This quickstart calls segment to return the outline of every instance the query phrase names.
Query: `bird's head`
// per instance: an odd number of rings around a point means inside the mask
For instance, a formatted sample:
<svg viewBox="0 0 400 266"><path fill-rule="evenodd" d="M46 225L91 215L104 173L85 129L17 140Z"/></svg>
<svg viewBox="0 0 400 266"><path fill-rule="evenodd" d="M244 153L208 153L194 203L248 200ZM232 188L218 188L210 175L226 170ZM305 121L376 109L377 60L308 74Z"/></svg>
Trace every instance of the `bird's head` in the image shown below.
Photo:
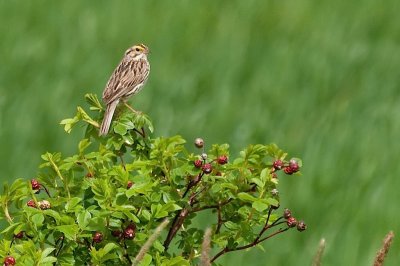
<svg viewBox="0 0 400 266"><path fill-rule="evenodd" d="M138 44L131 47L125 52L125 56L131 58L129 59L134 59L138 60L142 58L146 58L147 54L149 53L149 49L146 45L142 44Z"/></svg>

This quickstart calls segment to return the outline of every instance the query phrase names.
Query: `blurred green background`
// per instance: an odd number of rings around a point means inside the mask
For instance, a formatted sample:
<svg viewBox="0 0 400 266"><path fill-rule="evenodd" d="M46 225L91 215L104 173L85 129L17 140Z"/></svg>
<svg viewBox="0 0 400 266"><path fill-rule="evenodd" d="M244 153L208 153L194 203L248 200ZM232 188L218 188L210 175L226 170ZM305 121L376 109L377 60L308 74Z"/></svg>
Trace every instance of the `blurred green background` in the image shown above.
<svg viewBox="0 0 400 266"><path fill-rule="evenodd" d="M292 231L264 243L266 252L256 249L228 254L217 261L227 265L310 265L320 238L325 237L327 244L323 265L370 265L384 235L390 230L398 231L400 216L399 207L400 168L397 161L400 157L400 31L399 0L319 1L315 0L259 1L115 1L12 1L0 0L0 178L2 182L19 177L32 178L36 174L41 154L47 151L61 151L65 156L75 152L78 139L82 136L84 130L76 130L68 136L58 124L61 119L73 116L77 105L84 105L83 95L88 92L101 93L110 75L126 48L135 43L144 42L151 48L150 58L152 71L145 89L133 99L133 106L150 115L155 125L157 136L183 135L189 141L200 135L209 143L230 143L233 156L250 143L276 143L291 155L304 159L303 176L282 178L279 185L283 206L291 208L295 215L307 222L310 229L302 234ZM398 265L400 240L396 239L385 265Z"/></svg>

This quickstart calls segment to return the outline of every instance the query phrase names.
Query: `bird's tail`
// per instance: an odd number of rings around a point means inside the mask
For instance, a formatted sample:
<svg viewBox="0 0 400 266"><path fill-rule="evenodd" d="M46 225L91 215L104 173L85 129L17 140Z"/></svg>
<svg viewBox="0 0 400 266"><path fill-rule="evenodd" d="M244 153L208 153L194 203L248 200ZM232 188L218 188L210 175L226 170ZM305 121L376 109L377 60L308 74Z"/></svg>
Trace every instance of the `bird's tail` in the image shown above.
<svg viewBox="0 0 400 266"><path fill-rule="evenodd" d="M112 120L115 109L119 102L119 100L115 100L107 105L103 120L99 131L99 136L105 135L108 133Z"/></svg>

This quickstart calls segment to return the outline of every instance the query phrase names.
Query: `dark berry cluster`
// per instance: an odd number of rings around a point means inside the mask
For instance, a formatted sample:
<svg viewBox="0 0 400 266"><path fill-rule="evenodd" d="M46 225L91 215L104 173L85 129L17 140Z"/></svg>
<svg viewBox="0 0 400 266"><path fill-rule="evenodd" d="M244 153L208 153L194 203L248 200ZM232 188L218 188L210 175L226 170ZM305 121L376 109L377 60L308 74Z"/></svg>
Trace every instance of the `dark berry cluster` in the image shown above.
<svg viewBox="0 0 400 266"><path fill-rule="evenodd" d="M286 223L289 228L297 227L297 230L301 232L307 229L307 225L303 222L305 221L297 221L297 219L296 218L292 216L292 214L290 210L286 208L283 213L283 218L286 219Z"/></svg>
<svg viewBox="0 0 400 266"><path fill-rule="evenodd" d="M208 174L212 173L213 169L213 163L216 163L215 162L220 165L224 165L228 163L228 158L226 155L222 155L218 156L219 157L212 161L208 161L208 157L207 153L204 152L205 143L203 139L201 138L196 138L194 142L195 146L203 151L200 155L199 158L194 161L193 162L194 167L202 170L203 174ZM221 176L221 172L217 172L214 174Z"/></svg>
<svg viewBox="0 0 400 266"><path fill-rule="evenodd" d="M122 230L114 230L111 232L112 236L113 236L120 239L132 240L135 238L136 232L136 226L134 223L130 223Z"/></svg>
<svg viewBox="0 0 400 266"><path fill-rule="evenodd" d="M290 175L291 175L299 171L300 170L300 166L297 160L296 159L292 159L287 162L278 159L274 161L272 165L273 167L271 173L273 178L275 178L277 177L276 172L283 169L284 173Z"/></svg>

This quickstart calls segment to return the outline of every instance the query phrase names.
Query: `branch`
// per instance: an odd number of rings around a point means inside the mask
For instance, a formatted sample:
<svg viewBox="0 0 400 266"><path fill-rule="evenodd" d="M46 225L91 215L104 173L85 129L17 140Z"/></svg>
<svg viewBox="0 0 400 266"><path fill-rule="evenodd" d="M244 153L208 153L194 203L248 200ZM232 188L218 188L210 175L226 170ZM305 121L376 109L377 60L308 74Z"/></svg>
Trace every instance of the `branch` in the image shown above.
<svg viewBox="0 0 400 266"><path fill-rule="evenodd" d="M262 242L274 236L284 232L291 228L288 227L287 228L281 229L280 229L272 234L262 239L258 240L255 239L254 241L246 245L238 247L231 249L227 247L224 248L211 259L211 262L213 262L218 258L224 254L228 253L229 252L241 250L256 246L257 245Z"/></svg>

